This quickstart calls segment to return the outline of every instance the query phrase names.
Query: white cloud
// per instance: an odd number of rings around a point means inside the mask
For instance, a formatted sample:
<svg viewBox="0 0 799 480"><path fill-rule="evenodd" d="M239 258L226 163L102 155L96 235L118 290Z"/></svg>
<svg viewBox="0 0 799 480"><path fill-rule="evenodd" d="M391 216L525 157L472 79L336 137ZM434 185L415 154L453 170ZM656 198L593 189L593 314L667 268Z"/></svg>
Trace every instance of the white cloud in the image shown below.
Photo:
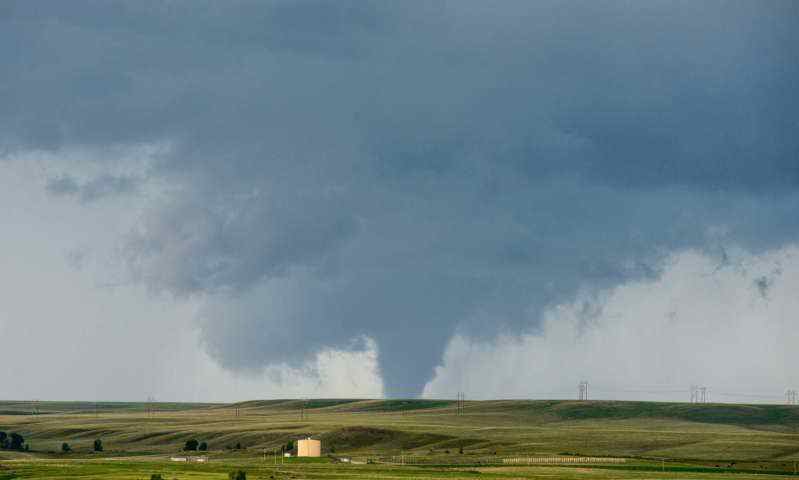
<svg viewBox="0 0 799 480"><path fill-rule="evenodd" d="M200 338L193 332L181 341L188 363L169 370L166 374L170 387L163 393L174 399L201 401L237 401L251 399L297 398L378 398L383 396L383 386L378 369L376 346L372 340L366 340L368 348L362 351L350 352L330 349L321 351L308 363L301 365L285 365L268 367L255 374L243 374L223 369L203 350L195 348Z"/></svg>
<svg viewBox="0 0 799 480"><path fill-rule="evenodd" d="M493 342L483 342L457 335L450 343L443 363L425 389L425 396L436 396L464 390L471 398L518 397L576 398L578 382L583 379L590 381L592 398L687 401L690 384L708 385L714 401L781 402L784 388L799 386L799 375L793 367L799 360L797 321L799 311L799 248L792 247L756 257L739 251L730 255L730 261L720 266L717 260L692 251L675 255L661 278L655 281L633 282L592 298L585 295L573 303L548 310L542 334L500 338Z"/></svg>

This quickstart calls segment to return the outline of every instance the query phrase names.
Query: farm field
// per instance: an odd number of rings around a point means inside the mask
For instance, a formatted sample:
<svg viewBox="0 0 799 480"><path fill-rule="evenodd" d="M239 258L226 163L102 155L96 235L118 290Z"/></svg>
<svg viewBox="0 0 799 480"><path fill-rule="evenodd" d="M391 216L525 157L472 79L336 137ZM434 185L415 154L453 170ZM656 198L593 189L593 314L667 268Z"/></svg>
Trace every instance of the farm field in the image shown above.
<svg viewBox="0 0 799 480"><path fill-rule="evenodd" d="M157 473L168 479L224 479L232 470L246 470L248 478L343 479L530 478L633 479L652 478L782 478L793 473L799 457L799 406L587 401L469 401L460 416L454 400L306 400L253 401L230 405L51 402L0 402L0 431L21 433L30 447L27 452L0 450L0 480L16 478L61 479L141 479ZM287 442L308 436L323 440L323 459L288 459L277 465L273 452ZM190 438L208 443L207 463L171 462ZM586 463L533 465L507 464L531 457L595 457ZM92 452L95 439L103 440L102 453ZM604 457L622 458L625 463L601 463ZM67 442L72 452L61 453L62 443Z"/></svg>

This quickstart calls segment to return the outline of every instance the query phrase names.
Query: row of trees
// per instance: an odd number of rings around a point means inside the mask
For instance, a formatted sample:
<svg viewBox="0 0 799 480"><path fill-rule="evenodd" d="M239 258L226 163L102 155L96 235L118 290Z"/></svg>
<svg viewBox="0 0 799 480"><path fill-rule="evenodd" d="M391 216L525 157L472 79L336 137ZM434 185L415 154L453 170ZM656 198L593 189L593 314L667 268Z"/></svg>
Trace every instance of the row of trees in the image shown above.
<svg viewBox="0 0 799 480"><path fill-rule="evenodd" d="M207 443L204 441L201 442L195 439L191 439L186 441L183 449L185 451L207 451L209 447ZM225 448L229 450L235 449L236 450L240 450L246 448L238 441L234 446L228 445ZM289 445L294 445L291 441Z"/></svg>
<svg viewBox="0 0 799 480"><path fill-rule="evenodd" d="M97 438L94 442L93 447L93 451L96 452L102 452L103 450L103 445L101 440ZM62 453L68 453L72 451L72 449L70 445L66 442L63 442L61 448Z"/></svg>
<svg viewBox="0 0 799 480"><path fill-rule="evenodd" d="M29 446L25 443L24 438L21 434L14 432L13 431L10 435L3 431L0 431L0 449L7 450L11 450L24 451L29 449Z"/></svg>
<svg viewBox="0 0 799 480"><path fill-rule="evenodd" d="M0 449L5 450L29 451L30 447L25 441L23 436L16 432L8 433L0 430ZM101 439L95 439L93 446L93 450L96 452L103 452L103 445ZM61 447L61 450L64 454L73 451L68 443L64 442Z"/></svg>

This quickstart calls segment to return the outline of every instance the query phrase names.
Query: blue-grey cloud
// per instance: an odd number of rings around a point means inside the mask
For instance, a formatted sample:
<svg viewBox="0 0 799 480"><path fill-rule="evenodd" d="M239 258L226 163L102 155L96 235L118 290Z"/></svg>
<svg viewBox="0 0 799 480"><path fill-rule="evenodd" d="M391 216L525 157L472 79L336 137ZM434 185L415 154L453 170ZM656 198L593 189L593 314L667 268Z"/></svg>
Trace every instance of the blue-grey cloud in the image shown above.
<svg viewBox="0 0 799 480"><path fill-rule="evenodd" d="M88 203L93 202L108 197L132 193L136 191L139 183L139 179L125 175L118 175L104 174L84 182L80 182L72 176L68 175L62 175L48 179L46 186L46 190L51 194L56 196L77 197L81 202Z"/></svg>
<svg viewBox="0 0 799 480"><path fill-rule="evenodd" d="M572 299L578 290L612 287L637 278L656 276L669 253L690 247L721 251L732 243L757 252L797 241L799 196L798 78L799 10L795 2L503 2L500 6L461 0L434 4L330 1L270 2L5 2L0 9L1 74L0 145L6 151L169 141L173 149L152 164L146 176L172 186L167 197L152 202L121 250L135 278L156 291L203 296L210 302L198 321L207 347L222 364L238 370L301 360L325 346L352 348L352 338L375 337L389 394L419 392L456 329L480 336L536 330L542 308ZM80 196L87 187L66 177L51 181L50 190Z"/></svg>

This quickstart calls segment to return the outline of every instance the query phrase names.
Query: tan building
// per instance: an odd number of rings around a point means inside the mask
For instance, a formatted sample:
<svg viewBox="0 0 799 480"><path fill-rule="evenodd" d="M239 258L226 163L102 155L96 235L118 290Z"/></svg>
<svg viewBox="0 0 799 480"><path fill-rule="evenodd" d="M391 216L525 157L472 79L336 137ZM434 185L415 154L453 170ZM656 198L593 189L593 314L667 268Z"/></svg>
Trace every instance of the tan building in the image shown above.
<svg viewBox="0 0 799 480"><path fill-rule="evenodd" d="M321 457L321 441L312 439L310 438L302 439L297 441L297 457Z"/></svg>

